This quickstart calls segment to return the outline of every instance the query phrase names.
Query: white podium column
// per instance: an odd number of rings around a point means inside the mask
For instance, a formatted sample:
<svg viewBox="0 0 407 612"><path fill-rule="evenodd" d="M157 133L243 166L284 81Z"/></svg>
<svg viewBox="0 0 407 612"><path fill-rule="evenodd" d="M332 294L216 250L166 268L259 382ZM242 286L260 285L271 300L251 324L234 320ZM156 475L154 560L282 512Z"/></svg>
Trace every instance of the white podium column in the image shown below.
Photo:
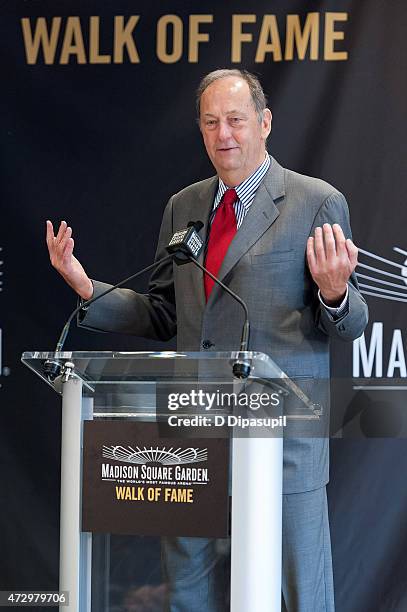
<svg viewBox="0 0 407 612"><path fill-rule="evenodd" d="M60 590L69 592L69 606L60 606L61 612L90 612L91 608L90 578L91 558L91 533L81 533L82 433L82 382L75 378L71 378L63 384L62 417L61 455L61 498L60 521Z"/></svg>
<svg viewBox="0 0 407 612"><path fill-rule="evenodd" d="M246 612L250 610L258 612L276 612L281 610L282 519L282 490L283 438L234 438L232 458L232 517L231 546L231 612Z"/></svg>

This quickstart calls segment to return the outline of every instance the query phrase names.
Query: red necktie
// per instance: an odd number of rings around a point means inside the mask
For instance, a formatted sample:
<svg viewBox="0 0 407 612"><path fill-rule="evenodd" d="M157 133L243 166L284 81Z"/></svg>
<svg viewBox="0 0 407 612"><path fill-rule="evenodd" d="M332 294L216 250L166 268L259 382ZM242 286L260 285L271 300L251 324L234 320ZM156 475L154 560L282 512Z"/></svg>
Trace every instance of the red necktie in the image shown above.
<svg viewBox="0 0 407 612"><path fill-rule="evenodd" d="M216 211L214 219L212 223L206 256L205 265L213 275L217 276L222 264L225 255L237 231L235 212L233 206L234 202L238 199L235 189L227 189L222 198L221 202ZM214 282L206 273L204 276L204 284L206 300L208 300L214 284Z"/></svg>

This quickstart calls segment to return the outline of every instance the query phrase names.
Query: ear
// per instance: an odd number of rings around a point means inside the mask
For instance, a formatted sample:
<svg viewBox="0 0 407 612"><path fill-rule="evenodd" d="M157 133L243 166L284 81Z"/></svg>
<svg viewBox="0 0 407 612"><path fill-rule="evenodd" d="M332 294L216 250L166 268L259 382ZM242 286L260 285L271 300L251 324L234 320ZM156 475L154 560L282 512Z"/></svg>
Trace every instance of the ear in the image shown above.
<svg viewBox="0 0 407 612"><path fill-rule="evenodd" d="M271 131L272 115L270 109L266 108L263 112L263 117L261 126L262 130L262 137L266 140Z"/></svg>

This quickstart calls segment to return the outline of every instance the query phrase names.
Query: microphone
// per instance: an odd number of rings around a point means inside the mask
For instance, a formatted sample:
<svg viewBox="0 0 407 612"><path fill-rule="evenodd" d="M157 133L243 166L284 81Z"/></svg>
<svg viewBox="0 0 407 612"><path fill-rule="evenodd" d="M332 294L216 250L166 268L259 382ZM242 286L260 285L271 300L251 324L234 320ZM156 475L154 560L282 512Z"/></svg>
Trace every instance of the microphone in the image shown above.
<svg viewBox="0 0 407 612"><path fill-rule="evenodd" d="M178 265L183 265L187 260L191 261L234 299L240 304L244 311L245 319L242 331L240 344L239 353L248 351L250 332L250 326L248 309L245 301L222 282L197 260L197 258L201 252L204 245L203 241L198 233L204 224L200 220L188 223L188 229L175 233L166 250L171 253L178 251L175 256L175 260ZM251 369L249 361L239 356L237 360L233 365L233 373L236 378L245 379L249 376Z"/></svg>
<svg viewBox="0 0 407 612"><path fill-rule="evenodd" d="M171 240L166 249L169 253L173 255L175 260L178 265L181 265L190 261L192 255L192 260L195 260L200 254L204 245L202 238L200 237L198 233L204 225L201 221L190 221L186 229L176 232L171 239Z"/></svg>
<svg viewBox="0 0 407 612"><path fill-rule="evenodd" d="M190 221L187 226L187 227L191 227L191 226L195 228L198 233L204 226L204 223L201 221L199 220L195 222L194 221Z"/></svg>

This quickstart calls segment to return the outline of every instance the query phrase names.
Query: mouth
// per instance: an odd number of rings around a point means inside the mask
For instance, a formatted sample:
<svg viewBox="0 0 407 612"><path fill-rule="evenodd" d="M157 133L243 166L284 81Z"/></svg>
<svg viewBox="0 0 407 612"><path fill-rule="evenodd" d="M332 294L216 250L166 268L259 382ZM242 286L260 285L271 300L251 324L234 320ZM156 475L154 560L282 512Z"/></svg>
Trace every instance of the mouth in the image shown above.
<svg viewBox="0 0 407 612"><path fill-rule="evenodd" d="M239 148L237 147L223 147L221 148L217 148L217 151L223 153L223 152L227 152L231 151L236 150Z"/></svg>

